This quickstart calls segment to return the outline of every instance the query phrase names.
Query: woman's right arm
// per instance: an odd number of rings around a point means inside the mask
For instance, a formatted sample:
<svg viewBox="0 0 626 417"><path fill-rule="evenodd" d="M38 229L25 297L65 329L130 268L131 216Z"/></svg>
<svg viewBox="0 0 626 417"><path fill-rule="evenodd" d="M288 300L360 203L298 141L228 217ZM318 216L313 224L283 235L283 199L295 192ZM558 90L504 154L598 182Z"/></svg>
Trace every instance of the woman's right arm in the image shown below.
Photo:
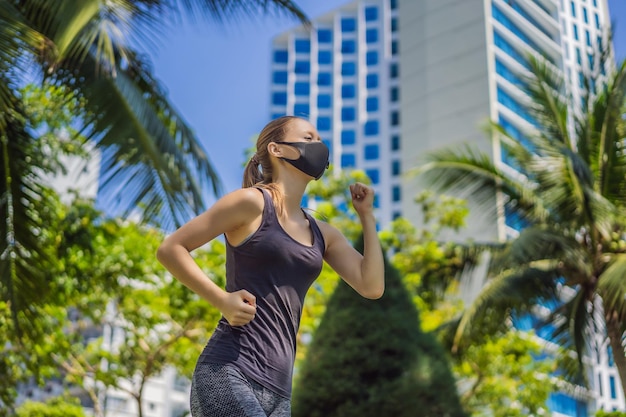
<svg viewBox="0 0 626 417"><path fill-rule="evenodd" d="M157 259L177 280L213 305L221 311L231 325L238 326L246 324L253 319L256 311L255 296L244 289L230 294L223 290L210 279L206 275L191 256L191 252L222 234L235 233L241 230L245 233L256 224L256 220L262 215L263 205L263 197L259 191L251 188L245 188L230 193L220 199L209 209L187 223L165 238L157 251Z"/></svg>

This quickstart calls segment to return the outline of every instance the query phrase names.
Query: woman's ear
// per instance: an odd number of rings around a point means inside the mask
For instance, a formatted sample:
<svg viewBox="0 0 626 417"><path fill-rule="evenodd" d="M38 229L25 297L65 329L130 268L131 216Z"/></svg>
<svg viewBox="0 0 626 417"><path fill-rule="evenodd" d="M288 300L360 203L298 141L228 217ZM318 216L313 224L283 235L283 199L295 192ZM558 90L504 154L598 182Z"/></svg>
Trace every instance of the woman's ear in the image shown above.
<svg viewBox="0 0 626 417"><path fill-rule="evenodd" d="M267 146L267 150L269 154L274 156L278 157L282 156L281 148L274 142L269 142Z"/></svg>

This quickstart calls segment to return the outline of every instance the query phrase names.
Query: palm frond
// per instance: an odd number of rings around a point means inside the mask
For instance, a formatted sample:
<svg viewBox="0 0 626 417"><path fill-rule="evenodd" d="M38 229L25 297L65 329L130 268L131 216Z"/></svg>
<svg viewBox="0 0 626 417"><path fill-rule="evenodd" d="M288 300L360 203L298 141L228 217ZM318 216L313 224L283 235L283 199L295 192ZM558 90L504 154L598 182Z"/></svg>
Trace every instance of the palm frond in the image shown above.
<svg viewBox="0 0 626 417"><path fill-rule="evenodd" d="M612 258L608 266L600 276L598 284L598 294L602 297L604 312L612 312L616 314L619 322L626 323L626 254L615 254Z"/></svg>
<svg viewBox="0 0 626 417"><path fill-rule="evenodd" d="M566 100L564 79L558 69L554 67L543 59L531 55L528 59L532 75L528 77L526 90L531 98L532 105L530 109L532 115L541 127L541 131L549 141L555 141L570 148L572 147L568 127L568 104Z"/></svg>
<svg viewBox="0 0 626 417"><path fill-rule="evenodd" d="M3 220L0 224L0 298L9 304L14 323L19 335L23 330L20 323L30 322L37 310L32 306L37 305L48 296L48 288L51 281L48 272L52 270L51 257L43 243L44 230L51 226L47 220L47 215L54 211L50 206L50 192L42 185L41 170L36 167L44 155L32 146L37 143L28 135L25 123L25 113L21 112L21 106L17 102L12 104L13 112L4 132L0 132L0 214Z"/></svg>
<svg viewBox="0 0 626 417"><path fill-rule="evenodd" d="M524 268L517 268L503 271L498 275L488 281L472 304L464 312L455 333L454 347L462 346L464 337L468 334L477 335L499 332L507 328L510 315L514 310L518 314L529 312L536 304L546 300L554 300L557 296L557 280L559 273L556 265L548 265L544 267L540 262Z"/></svg>
<svg viewBox="0 0 626 417"><path fill-rule="evenodd" d="M578 290L572 298L565 302L551 313L546 320L546 324L550 322L553 326L553 330L549 337L551 341L557 344L566 351L573 351L576 355L577 362L582 374L584 369L583 358L589 351L590 347L588 344L586 334L591 318L589 312L589 307L588 303L589 295L586 291Z"/></svg>
<svg viewBox="0 0 626 417"><path fill-rule="evenodd" d="M6 129L9 122L10 113L15 102L14 97L14 91L27 68L25 56L33 53L40 48L44 37L31 28L24 20L18 9L9 2L0 2L0 134Z"/></svg>
<svg viewBox="0 0 626 417"><path fill-rule="evenodd" d="M426 163L410 171L407 175L415 175L423 178L428 185L437 191L446 191L465 198L470 198L477 202L482 211L496 215L497 206L494 200L497 192L501 192L507 197L509 206L522 217L536 221L546 221L550 215L535 190L535 184L523 175L512 176L495 166L488 155L479 153L468 145L455 149L442 149L431 152L425 156Z"/></svg>
<svg viewBox="0 0 626 417"><path fill-rule="evenodd" d="M606 104L599 135L598 169L597 190L604 196L612 201L617 201L622 205L626 204L626 152L624 152L624 138L621 129L626 123L624 118L626 108L625 104L626 94L626 60L624 60L612 79L605 88Z"/></svg>
<svg viewBox="0 0 626 417"><path fill-rule="evenodd" d="M522 229L517 237L506 244L505 249L492 260L492 270L497 271L525 266L537 261L551 259L567 270L580 276L589 276L591 272L591 263L588 258L588 254L575 238L564 234L560 228L549 225L532 225Z"/></svg>
<svg viewBox="0 0 626 417"><path fill-rule="evenodd" d="M118 68L116 77L106 77L98 74L95 59L88 55L83 66L58 81L70 85L76 84L81 94L86 98L88 111L93 117L85 121L90 125L94 139L102 152L100 197L109 201L109 209L128 215L134 210L142 210L145 221L155 221L163 215L162 226L167 229L178 226L205 209L204 197L208 192L221 193L221 183L197 137L188 125L167 100L157 81L153 79L147 67L136 57L124 68Z"/></svg>
<svg viewBox="0 0 626 417"><path fill-rule="evenodd" d="M193 19L202 18L208 18L220 22L258 16L260 11L264 14L273 13L280 15L285 15L296 19L307 26L311 25L309 19L305 13L294 1L288 0L263 0L241 1L219 0L168 0L163 2L171 5L173 10L178 10L181 14L185 14ZM146 3L153 3L150 0Z"/></svg>

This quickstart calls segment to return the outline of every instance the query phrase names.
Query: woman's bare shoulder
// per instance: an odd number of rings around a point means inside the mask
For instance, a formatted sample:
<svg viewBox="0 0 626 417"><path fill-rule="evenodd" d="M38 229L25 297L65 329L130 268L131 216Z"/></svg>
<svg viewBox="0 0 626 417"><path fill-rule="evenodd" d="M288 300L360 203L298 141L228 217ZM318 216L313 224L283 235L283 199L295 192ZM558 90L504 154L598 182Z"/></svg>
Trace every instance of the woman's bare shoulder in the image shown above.
<svg viewBox="0 0 626 417"><path fill-rule="evenodd" d="M220 207L222 210L249 211L263 211L264 201L263 195L260 189L252 187L247 188L243 188L235 190L221 197L215 205Z"/></svg>

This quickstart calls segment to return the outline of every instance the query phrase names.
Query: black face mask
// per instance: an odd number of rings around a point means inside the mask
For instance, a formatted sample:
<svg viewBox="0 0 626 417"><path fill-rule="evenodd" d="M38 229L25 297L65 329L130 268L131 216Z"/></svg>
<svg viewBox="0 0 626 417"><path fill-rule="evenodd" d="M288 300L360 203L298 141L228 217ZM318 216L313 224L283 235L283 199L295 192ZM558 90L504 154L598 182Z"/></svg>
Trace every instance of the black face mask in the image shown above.
<svg viewBox="0 0 626 417"><path fill-rule="evenodd" d="M286 142L278 141L274 143L292 146L298 149L300 153L300 157L297 159L291 159L280 157L304 173L318 180L329 166L329 148L322 142Z"/></svg>

